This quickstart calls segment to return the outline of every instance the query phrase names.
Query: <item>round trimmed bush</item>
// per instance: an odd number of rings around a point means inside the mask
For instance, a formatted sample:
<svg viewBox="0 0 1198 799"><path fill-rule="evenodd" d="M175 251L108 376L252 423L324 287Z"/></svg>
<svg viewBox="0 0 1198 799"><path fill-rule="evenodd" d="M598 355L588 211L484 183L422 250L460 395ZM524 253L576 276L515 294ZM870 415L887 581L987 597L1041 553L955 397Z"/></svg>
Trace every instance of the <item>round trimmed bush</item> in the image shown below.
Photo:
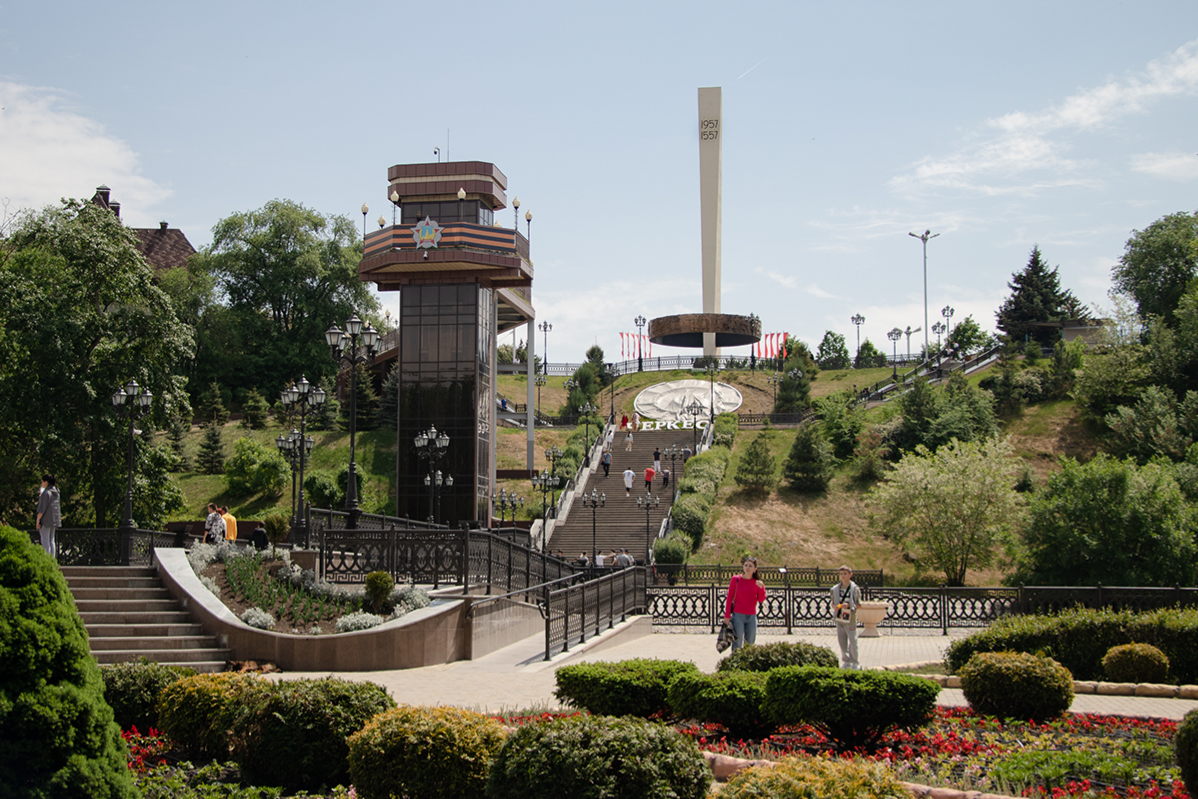
<svg viewBox="0 0 1198 799"><path fill-rule="evenodd" d="M761 796L776 799L809 799L814 796L823 799L908 799L910 793L889 768L882 764L857 760L836 760L798 755L785 758L771 767L759 767L747 769L733 776L720 792L721 799L756 799Z"/></svg>
<svg viewBox="0 0 1198 799"><path fill-rule="evenodd" d="M1073 700L1072 676L1068 670L1050 658L1019 652L976 653L959 671L962 689L967 700L973 709L980 714L999 717L1043 721L1058 717L1067 711Z"/></svg>
<svg viewBox="0 0 1198 799"><path fill-rule="evenodd" d="M370 609L377 613L385 612L389 597L395 585L394 579L388 572L380 571L374 571L366 575L364 590L365 597Z"/></svg>
<svg viewBox="0 0 1198 799"><path fill-rule="evenodd" d="M150 729L158 726L158 703L161 692L165 687L181 679L196 675L195 669L159 664L144 659L138 662L119 663L101 668L105 699L113 709L116 722L124 731L137 726L139 732L148 733Z"/></svg>
<svg viewBox="0 0 1198 799"><path fill-rule="evenodd" d="M1102 661L1103 671L1109 681L1125 683L1161 683L1167 678L1169 667L1169 659L1160 649L1149 644L1133 643L1113 647L1108 650Z"/></svg>
<svg viewBox="0 0 1198 799"><path fill-rule="evenodd" d="M1188 712L1176 729L1174 741L1174 753L1182 778L1187 790L1191 796L1198 795L1198 708Z"/></svg>
<svg viewBox="0 0 1198 799"><path fill-rule="evenodd" d="M940 688L933 681L911 675L888 672L860 671L812 666L787 666L768 671L763 712L780 725L813 724L841 751L859 746L872 747L892 728L908 729L924 725L930 719Z"/></svg>
<svg viewBox="0 0 1198 799"><path fill-rule="evenodd" d="M61 572L44 550L31 542L28 534L0 525L0 728L0 795L15 797L101 797L105 799L131 799L138 795L127 766L127 750L105 698L99 667L90 653L85 630Z"/></svg>
<svg viewBox="0 0 1198 799"><path fill-rule="evenodd" d="M743 671L766 672L781 666L801 665L836 667L840 664L837 656L831 649L804 642L778 642L768 644L743 647L721 659L717 665L717 671Z"/></svg>
<svg viewBox="0 0 1198 799"><path fill-rule="evenodd" d="M722 724L731 736L739 738L766 738L777 729L777 725L763 714L761 706L765 698L766 673L754 671L725 671L709 674L686 672L678 675L669 686L668 699L673 712L679 717Z"/></svg>
<svg viewBox="0 0 1198 799"><path fill-rule="evenodd" d="M377 715L348 739L349 767L358 796L368 799L390 799L394 797L420 797L424 799L457 799L464 796L480 796L485 786L492 757L503 742L502 728L495 720L474 712L452 707L428 707L400 706Z"/></svg>
<svg viewBox="0 0 1198 799"><path fill-rule="evenodd" d="M711 783L711 771L694 741L669 727L644 720L578 715L522 726L509 736L496 756L487 783L488 799L599 799L609 797L635 797L646 799L703 799Z"/></svg>
<svg viewBox="0 0 1198 799"><path fill-rule="evenodd" d="M247 696L233 726L234 758L241 767L243 777L250 783L279 786L292 791L304 790L315 791L324 786L345 782L349 772L347 738L362 728L372 717L396 706L381 686L367 682L355 682L329 677L321 679L288 680L269 684L269 690L254 692Z"/></svg>
<svg viewBox="0 0 1198 799"><path fill-rule="evenodd" d="M227 733L233 728L235 715L252 692L269 690L270 682L251 674L227 672L216 674L200 674L179 680L163 688L159 700L159 727L179 748L185 757L225 760L229 758L231 742Z"/></svg>
<svg viewBox="0 0 1198 799"><path fill-rule="evenodd" d="M698 668L692 663L673 660L631 659L618 662L599 662L568 665L557 669L555 697L573 707L584 709L597 715L650 717L660 712L669 712L668 687L674 678L684 672L698 673Z"/></svg>

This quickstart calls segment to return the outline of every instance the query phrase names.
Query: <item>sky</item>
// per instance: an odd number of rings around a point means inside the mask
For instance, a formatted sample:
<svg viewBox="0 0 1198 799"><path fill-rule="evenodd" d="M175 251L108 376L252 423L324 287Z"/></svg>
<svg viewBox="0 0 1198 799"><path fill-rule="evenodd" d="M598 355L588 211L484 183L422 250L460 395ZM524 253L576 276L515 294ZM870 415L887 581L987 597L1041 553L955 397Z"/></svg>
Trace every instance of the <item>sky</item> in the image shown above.
<svg viewBox="0 0 1198 799"><path fill-rule="evenodd" d="M425 3L321 2L0 2L0 215L110 188L128 225L150 227L166 220L202 249L219 219L281 197L361 223L360 205L387 216L387 167L442 159L492 161L509 177L508 194L530 213L537 321L549 322L548 359L576 361L596 342L615 361L635 318L701 312L697 88L720 85L723 99L722 310L760 316L765 332L788 332L815 347L828 329L856 347L855 313L866 317L859 334L888 350L886 330L924 327L923 246L909 232L940 234L927 244L927 323L952 305L955 324L971 314L986 330L1035 244L1081 301L1108 308L1109 275L1131 233L1172 212L1198 210L1198 2L855 2ZM379 299L396 315L399 295L385 292ZM654 346L654 356L695 352ZM496 212L496 221L511 225L511 208Z"/></svg>

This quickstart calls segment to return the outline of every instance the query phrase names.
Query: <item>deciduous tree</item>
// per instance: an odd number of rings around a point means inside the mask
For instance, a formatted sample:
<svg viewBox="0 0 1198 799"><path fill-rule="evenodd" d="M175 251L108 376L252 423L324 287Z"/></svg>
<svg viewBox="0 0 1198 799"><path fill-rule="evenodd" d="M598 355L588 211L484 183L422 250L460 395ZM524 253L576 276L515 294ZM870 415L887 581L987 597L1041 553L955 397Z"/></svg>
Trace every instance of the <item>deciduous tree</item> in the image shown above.
<svg viewBox="0 0 1198 799"><path fill-rule="evenodd" d="M879 509L881 526L897 543L910 547L916 556L917 568L942 571L949 586L963 586L969 568L984 568L994 561L1011 538L1022 512L1022 496L1013 489L1020 467L1007 442L994 439L977 442L953 441L933 453L922 445L904 457L871 493L872 503Z"/></svg>
<svg viewBox="0 0 1198 799"><path fill-rule="evenodd" d="M825 334L817 349L816 360L822 369L843 369L848 367L851 362L847 348L845 337L841 334L828 330Z"/></svg>
<svg viewBox="0 0 1198 799"><path fill-rule="evenodd" d="M1147 319L1153 316L1159 316L1171 321L1175 310L1188 285L1198 272L1198 212L1188 213L1173 213L1158 219L1143 230L1133 231L1118 264L1112 268L1112 281L1116 289L1133 298L1137 304L1140 316Z"/></svg>

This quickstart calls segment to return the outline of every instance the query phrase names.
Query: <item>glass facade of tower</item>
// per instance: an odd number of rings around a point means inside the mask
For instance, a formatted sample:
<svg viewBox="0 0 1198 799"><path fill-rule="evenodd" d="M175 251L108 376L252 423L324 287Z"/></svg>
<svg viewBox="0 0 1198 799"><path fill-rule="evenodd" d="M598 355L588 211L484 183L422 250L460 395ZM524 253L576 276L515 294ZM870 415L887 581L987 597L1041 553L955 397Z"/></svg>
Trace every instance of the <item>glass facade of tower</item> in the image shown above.
<svg viewBox="0 0 1198 799"><path fill-rule="evenodd" d="M462 520L487 519L491 452L489 440L496 416L492 401L494 301L492 290L473 283L405 286L401 291L398 365L400 377L397 462L399 515L421 520L435 514L437 521L455 526ZM455 480L453 487L440 492L440 513L430 510L430 493L423 480L428 473L427 462L420 460L412 443L416 435L432 426L450 436L448 450L435 467Z"/></svg>

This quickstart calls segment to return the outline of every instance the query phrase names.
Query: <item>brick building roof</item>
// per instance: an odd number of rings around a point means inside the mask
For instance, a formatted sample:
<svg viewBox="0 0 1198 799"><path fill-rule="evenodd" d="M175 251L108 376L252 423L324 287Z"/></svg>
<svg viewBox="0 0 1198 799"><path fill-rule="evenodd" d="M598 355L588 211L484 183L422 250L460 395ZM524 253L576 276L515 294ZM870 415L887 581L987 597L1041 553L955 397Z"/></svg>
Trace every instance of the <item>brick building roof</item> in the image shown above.
<svg viewBox="0 0 1198 799"><path fill-rule="evenodd" d="M168 222L162 221L158 228L130 228L138 237L140 251L145 259L158 271L181 267L186 267L188 260L196 251L181 230L168 228ZM120 203L111 201L110 196L111 189L101 184L90 201L111 211L119 218L120 214Z"/></svg>

